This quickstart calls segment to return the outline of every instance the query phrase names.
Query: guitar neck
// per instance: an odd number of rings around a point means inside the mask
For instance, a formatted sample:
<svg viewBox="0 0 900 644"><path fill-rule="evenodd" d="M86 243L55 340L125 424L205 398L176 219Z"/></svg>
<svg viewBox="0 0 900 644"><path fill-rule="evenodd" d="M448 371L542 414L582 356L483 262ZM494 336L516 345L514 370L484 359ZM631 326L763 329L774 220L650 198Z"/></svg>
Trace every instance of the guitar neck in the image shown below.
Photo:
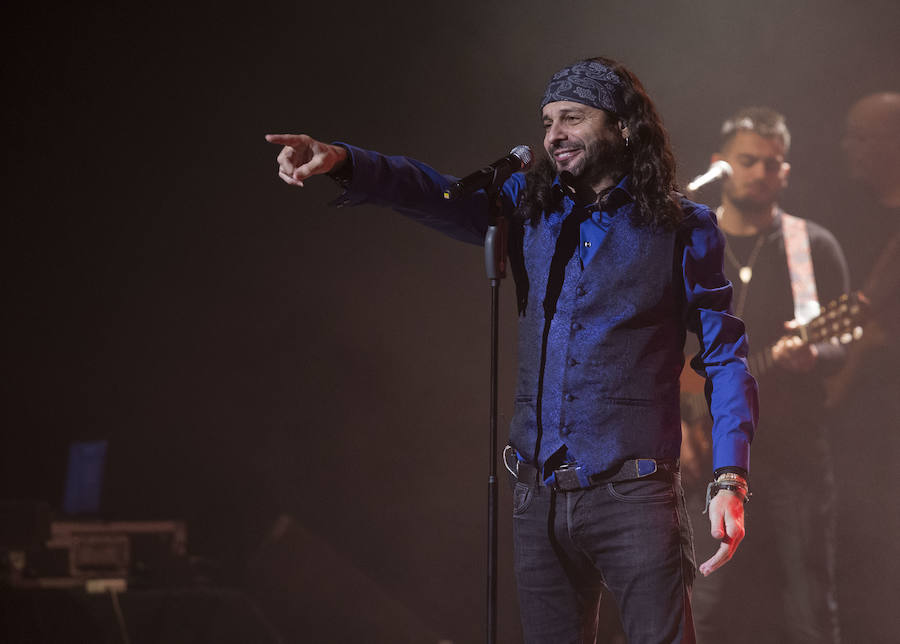
<svg viewBox="0 0 900 644"><path fill-rule="evenodd" d="M844 295L832 302L815 318L806 324L798 326L792 333L804 344L811 344L819 342L828 342L839 345L845 345L858 340L862 334L862 322L868 308L866 297L858 293ZM774 365L773 350L777 342L759 352L748 355L748 365L752 374L758 378L766 375Z"/></svg>

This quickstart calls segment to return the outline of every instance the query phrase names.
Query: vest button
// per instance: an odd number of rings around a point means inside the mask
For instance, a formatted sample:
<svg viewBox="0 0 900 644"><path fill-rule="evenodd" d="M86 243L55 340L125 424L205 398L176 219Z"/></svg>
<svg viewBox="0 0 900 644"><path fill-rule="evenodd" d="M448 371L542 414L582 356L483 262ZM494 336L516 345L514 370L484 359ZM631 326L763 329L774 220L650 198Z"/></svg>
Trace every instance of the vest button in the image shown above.
<svg viewBox="0 0 900 644"><path fill-rule="evenodd" d="M569 402L571 402L575 400L575 396L572 394L566 394L565 396L565 400Z"/></svg>
<svg viewBox="0 0 900 644"><path fill-rule="evenodd" d="M568 436L571 432L572 431L570 426L563 426L560 430L560 435L566 437L564 436Z"/></svg>
<svg viewBox="0 0 900 644"><path fill-rule="evenodd" d="M571 325L571 329L575 331L580 330L582 327L579 323L575 322L574 321Z"/></svg>
<svg viewBox="0 0 900 644"><path fill-rule="evenodd" d="M576 287L575 292L576 296L583 296L586 292L584 288L580 286Z"/></svg>
<svg viewBox="0 0 900 644"><path fill-rule="evenodd" d="M579 364L577 360L573 358L569 358L567 361L568 366L573 367Z"/></svg>

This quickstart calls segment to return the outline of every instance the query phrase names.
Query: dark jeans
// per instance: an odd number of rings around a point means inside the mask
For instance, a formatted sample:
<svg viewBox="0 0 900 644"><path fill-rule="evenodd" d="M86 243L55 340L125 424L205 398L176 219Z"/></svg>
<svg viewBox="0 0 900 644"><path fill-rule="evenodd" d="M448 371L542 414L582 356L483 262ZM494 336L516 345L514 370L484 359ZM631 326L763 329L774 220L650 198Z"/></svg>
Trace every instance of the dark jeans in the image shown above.
<svg viewBox="0 0 900 644"><path fill-rule="evenodd" d="M564 491L516 482L513 494L515 567L525 643L560 644L595 641L598 609L602 591L608 589L620 609L623 625L630 644L695 642L690 606L690 591L695 569L691 530L686 514L679 475L660 473L641 479L600 485L586 490Z"/></svg>

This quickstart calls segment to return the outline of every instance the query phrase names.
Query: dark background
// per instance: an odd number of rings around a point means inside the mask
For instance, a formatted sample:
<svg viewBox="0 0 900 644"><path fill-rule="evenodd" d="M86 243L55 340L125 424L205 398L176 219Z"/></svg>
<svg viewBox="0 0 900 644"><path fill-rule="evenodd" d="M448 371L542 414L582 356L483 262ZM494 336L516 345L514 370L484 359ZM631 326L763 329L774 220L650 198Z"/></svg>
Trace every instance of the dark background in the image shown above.
<svg viewBox="0 0 900 644"><path fill-rule="evenodd" d="M674 141L682 182L705 169L723 119L747 104L768 104L785 112L794 136L792 185L782 202L790 212L820 221L838 234L851 261L868 251L854 244L853 188L844 180L839 144L846 107L866 92L900 88L896 71L900 38L900 5L895 0L760 2L477 2L445 5L397 0L390 2L220 4L205 2L124 7L98 2L5 9L2 48L5 162L3 173L3 432L0 497L42 499L59 506L69 440L100 437L111 441L104 506L109 517L186 519L191 551L220 562L226 579L242 584L277 516L290 513L309 543L319 544L414 614L433 633L458 642L478 641L483 631L488 397L488 290L479 247L460 245L389 212L327 208L338 190L325 178L295 190L279 182L266 132L301 132L422 159L449 173L464 174L521 142L539 146L538 101L549 75L572 60L603 53L634 69L656 101ZM512 283L504 286L501 393L504 434L515 372ZM504 550L501 589L501 641L519 638L511 570ZM503 486L501 543L509 541L507 489ZM300 608L316 582L304 579L292 596Z"/></svg>

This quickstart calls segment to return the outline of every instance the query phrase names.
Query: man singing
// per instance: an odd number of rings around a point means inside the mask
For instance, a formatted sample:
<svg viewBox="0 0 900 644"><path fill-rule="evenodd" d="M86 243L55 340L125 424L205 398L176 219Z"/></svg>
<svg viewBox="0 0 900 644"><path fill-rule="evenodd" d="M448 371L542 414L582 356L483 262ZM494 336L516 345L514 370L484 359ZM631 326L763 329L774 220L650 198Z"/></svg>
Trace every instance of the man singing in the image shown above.
<svg viewBox="0 0 900 644"><path fill-rule="evenodd" d="M511 221L510 254L519 305L518 386L505 463L514 480L514 558L525 641L539 643L594 642L601 590L608 590L619 606L631 644L695 641L689 599L695 568L691 533L685 510L678 466L680 444L679 383L686 329L698 334L701 347L691 364L706 377L713 425L715 483L710 508L711 534L721 542L717 553L699 568L708 575L731 558L744 535L743 518L750 445L757 414L756 384L745 365L747 346L742 322L730 313L732 287L723 274L724 241L708 208L683 199L674 190L674 159L657 112L637 78L621 64L598 57L572 64L552 76L540 105L546 155L529 174L514 173L499 191L500 210ZM329 174L347 188L341 203L385 205L460 240L481 244L488 224L488 198L483 190L451 202L441 196L454 179L405 157L389 157L344 144L328 145L304 135L268 135L268 141L285 146L278 157L280 178L297 187L314 174Z"/></svg>

